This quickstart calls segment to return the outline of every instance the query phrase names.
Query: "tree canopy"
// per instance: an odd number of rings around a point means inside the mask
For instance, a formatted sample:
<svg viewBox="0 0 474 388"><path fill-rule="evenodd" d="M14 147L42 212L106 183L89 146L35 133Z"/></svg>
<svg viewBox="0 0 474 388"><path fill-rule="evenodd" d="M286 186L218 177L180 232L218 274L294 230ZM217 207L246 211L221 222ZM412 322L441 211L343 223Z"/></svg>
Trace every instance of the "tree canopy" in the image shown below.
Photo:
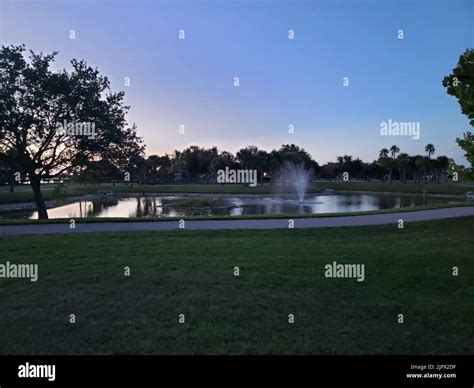
<svg viewBox="0 0 474 388"><path fill-rule="evenodd" d="M460 57L457 66L453 69L451 74L445 77L442 82L443 86L447 88L447 93L457 98L463 114L464 114L468 117L471 126L474 126L474 49L467 49Z"/></svg>
<svg viewBox="0 0 474 388"><path fill-rule="evenodd" d="M100 74L98 70L87 65L85 61L73 59L71 63L71 70L52 71L51 67L57 52L46 55L31 52L26 59L24 46L2 46L0 53L0 140L0 152L3 161L9 165L19 165L27 175L34 192L40 218L48 218L40 188L41 180L54 178L85 165L96 158L106 159L126 169L129 159L133 156L141 155L144 149L141 140L137 135L135 126L128 126L125 116L130 108L124 105L124 92L111 92L108 78Z"/></svg>

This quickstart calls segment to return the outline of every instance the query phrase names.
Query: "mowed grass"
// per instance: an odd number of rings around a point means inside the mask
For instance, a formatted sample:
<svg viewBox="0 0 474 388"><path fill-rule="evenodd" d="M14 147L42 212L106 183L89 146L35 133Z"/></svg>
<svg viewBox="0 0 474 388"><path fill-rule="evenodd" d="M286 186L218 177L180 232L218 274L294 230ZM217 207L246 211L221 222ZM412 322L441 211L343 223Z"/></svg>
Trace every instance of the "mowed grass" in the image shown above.
<svg viewBox="0 0 474 388"><path fill-rule="evenodd" d="M39 280L35 284L25 279L0 279L0 354L472 354L474 350L474 261L473 216L439 221L408 224L400 230L396 225L363 227L316 229L146 232L0 237L2 263L39 263ZM365 264L365 281L325 278L324 265L335 261L339 263ZM69 314L76 314L76 324L69 324ZM178 324L178 314L185 314L185 324ZM453 265L459 267L459 277L452 276ZM131 267L131 277L124 277L125 266ZM295 314L295 324L288 323L288 314ZM404 324L397 323L398 314L404 314ZM240 277L234 276L234 267L240 267Z"/></svg>
<svg viewBox="0 0 474 388"><path fill-rule="evenodd" d="M316 182L317 186L321 189L330 189L352 191L365 191L388 192L396 193L419 194L423 194L423 189L428 194L462 195L470 191L474 191L474 182L452 183L422 183L406 182L408 183L394 182L390 183L386 182L360 182L354 181L352 182Z"/></svg>

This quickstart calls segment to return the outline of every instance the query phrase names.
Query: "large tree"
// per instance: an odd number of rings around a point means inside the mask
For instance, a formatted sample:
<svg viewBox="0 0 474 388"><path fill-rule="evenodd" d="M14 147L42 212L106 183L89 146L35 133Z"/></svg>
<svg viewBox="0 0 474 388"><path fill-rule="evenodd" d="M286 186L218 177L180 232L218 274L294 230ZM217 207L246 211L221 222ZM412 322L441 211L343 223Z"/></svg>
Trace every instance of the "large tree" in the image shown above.
<svg viewBox="0 0 474 388"><path fill-rule="evenodd" d="M258 147L251 145L241 149L237 152L236 157L238 161L243 169L260 169L261 167L260 163L261 161L260 155Z"/></svg>
<svg viewBox="0 0 474 388"><path fill-rule="evenodd" d="M468 117L470 121L470 125L474 127L474 49L467 49L460 57L457 66L453 69L451 74L445 77L442 82L443 86L447 88L447 93L456 97L460 105L462 113Z"/></svg>
<svg viewBox="0 0 474 388"><path fill-rule="evenodd" d="M464 133L462 138L457 138L456 141L459 146L465 151L465 155L464 155L466 159L471 165L470 171L472 175L473 173L474 175L474 134L469 131L465 132L467 133Z"/></svg>
<svg viewBox="0 0 474 388"><path fill-rule="evenodd" d="M27 175L33 191L39 218L46 219L48 215L41 191L41 182L73 171L93 160L105 159L127 171L127 162L132 156L143 154L142 140L137 136L135 125L129 126L125 118L129 107L123 104L124 92L111 92L108 78L100 74L98 70L87 65L85 61L72 59L70 70L53 71L51 67L57 53L45 55L32 52L26 57L24 46L2 46L0 50L0 153L10 166L19 166Z"/></svg>
<svg viewBox="0 0 474 388"><path fill-rule="evenodd" d="M197 180L210 172L212 160L218 156L218 151L217 147L206 148L195 145L192 145L182 151L175 151L175 159L173 163L175 171L182 170L192 180Z"/></svg>
<svg viewBox="0 0 474 388"><path fill-rule="evenodd" d="M461 108L461 112L468 117L470 125L474 127L474 49L467 49L460 57L457 66L453 69L452 73L443 79L443 86L447 88L447 93L456 97L457 98ZM474 174L474 135L469 131L463 134L463 138L457 138L456 141L461 148L466 152L465 156L471 165L470 171Z"/></svg>

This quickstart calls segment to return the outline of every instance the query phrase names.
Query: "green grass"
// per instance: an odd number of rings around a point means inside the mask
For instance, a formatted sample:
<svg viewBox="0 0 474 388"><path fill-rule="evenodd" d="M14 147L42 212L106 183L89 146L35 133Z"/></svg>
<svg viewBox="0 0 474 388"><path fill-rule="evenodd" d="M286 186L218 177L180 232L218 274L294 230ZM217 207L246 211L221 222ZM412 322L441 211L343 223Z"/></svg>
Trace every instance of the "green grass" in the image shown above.
<svg viewBox="0 0 474 388"><path fill-rule="evenodd" d="M460 184L456 183L425 183L427 184L410 182L406 183L394 182L390 183L378 182L318 182L317 186L322 189L329 189L353 191L369 191L386 192L416 194L422 194L424 188L427 194L431 194L462 195L466 192L470 191L474 191L474 182L465 182Z"/></svg>
<svg viewBox="0 0 474 388"><path fill-rule="evenodd" d="M0 279L0 353L9 354L472 354L474 350L474 297L473 216L455 219L408 224L400 231L396 225L322 229L140 232L1 237L2 262L39 263L39 282L33 283L25 279ZM352 279L329 279L324 277L324 265L335 260L340 263L365 263L366 280L360 283ZM123 276L124 266L131 266L131 277ZM178 316L185 313L187 323L178 325ZM452 277L452 266L459 266L459 277ZM68 324L70 313L76 314L77 323ZM288 314L295 314L295 324L288 324ZM403 313L405 322L398 325L396 316ZM234 266L240 267L240 277L233 276Z"/></svg>

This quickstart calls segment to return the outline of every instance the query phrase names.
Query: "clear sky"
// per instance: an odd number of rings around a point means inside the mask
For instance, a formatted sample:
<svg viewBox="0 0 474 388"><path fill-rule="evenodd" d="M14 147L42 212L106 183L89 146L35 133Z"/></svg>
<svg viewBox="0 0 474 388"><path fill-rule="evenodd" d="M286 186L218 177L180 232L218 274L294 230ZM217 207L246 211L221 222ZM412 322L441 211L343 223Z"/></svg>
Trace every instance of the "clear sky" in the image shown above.
<svg viewBox="0 0 474 388"><path fill-rule="evenodd" d="M302 146L320 163L334 160L338 155L349 154L367 161L377 158L380 149L396 143L404 153L423 153L426 143L434 143L438 153L453 156L457 162L464 162L462 151L454 140L470 127L455 98L447 94L441 83L444 76L449 74L466 48L474 48L474 0L399 1L367 0L323 1L142 1L21 1L0 0L0 44L25 44L28 49L45 52L60 51L55 65L68 68L71 58L84 59L110 78L113 90L126 90L126 103L131 106L128 120L135 123L147 146L146 154L170 152L190 145L213 146L233 152L246 145L255 145L268 150L290 142ZM380 135L380 123L389 119L396 121L421 122L421 136L418 141L408 137L384 137ZM289 29L295 30L294 40L287 37ZM240 77L240 87L234 87L234 77ZM343 87L343 77L349 77L349 87ZM288 125L294 125L295 134L288 134ZM178 32L183 29L186 38L180 41ZM124 77L130 77L130 86L124 86ZM184 125L185 134L178 133L179 125ZM70 30L75 30L75 39L70 39ZM398 30L403 30L403 39L398 39Z"/></svg>

